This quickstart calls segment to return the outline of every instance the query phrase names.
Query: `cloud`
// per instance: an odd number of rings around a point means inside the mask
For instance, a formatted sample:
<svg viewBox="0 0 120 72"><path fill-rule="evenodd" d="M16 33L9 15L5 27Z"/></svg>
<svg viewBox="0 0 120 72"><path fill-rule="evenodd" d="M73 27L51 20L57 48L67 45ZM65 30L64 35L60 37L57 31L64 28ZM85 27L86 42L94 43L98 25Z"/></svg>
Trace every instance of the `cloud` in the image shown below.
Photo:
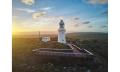
<svg viewBox="0 0 120 72"><path fill-rule="evenodd" d="M89 24L90 22L91 21L86 21L81 24Z"/></svg>
<svg viewBox="0 0 120 72"><path fill-rule="evenodd" d="M38 18L42 16L45 16L46 14L46 12L34 12L32 15L33 20L34 19Z"/></svg>
<svg viewBox="0 0 120 72"><path fill-rule="evenodd" d="M108 0L87 0L88 3L93 4L107 4L108 2Z"/></svg>
<svg viewBox="0 0 120 72"><path fill-rule="evenodd" d="M42 10L51 10L53 8L51 7L44 7L46 8L42 8Z"/></svg>
<svg viewBox="0 0 120 72"><path fill-rule="evenodd" d="M90 25L89 24L88 28L92 28L94 26Z"/></svg>
<svg viewBox="0 0 120 72"><path fill-rule="evenodd" d="M69 20L70 21L69 25L71 22L72 26L76 27L83 26L84 26L90 23L90 21L81 21L79 17L75 17Z"/></svg>
<svg viewBox="0 0 120 72"><path fill-rule="evenodd" d="M77 17L75 17L74 20L79 20L79 18Z"/></svg>
<svg viewBox="0 0 120 72"><path fill-rule="evenodd" d="M100 14L104 15L107 15L108 14L108 10L105 11Z"/></svg>
<svg viewBox="0 0 120 72"><path fill-rule="evenodd" d="M75 24L74 27L79 27L79 24Z"/></svg>
<svg viewBox="0 0 120 72"><path fill-rule="evenodd" d="M33 5L35 2L35 0L21 0L21 2L27 5Z"/></svg>
<svg viewBox="0 0 120 72"><path fill-rule="evenodd" d="M101 26L101 28L108 28L106 27L108 26L105 25Z"/></svg>
<svg viewBox="0 0 120 72"><path fill-rule="evenodd" d="M19 8L15 8L15 10L21 11L29 13L31 13L35 12L35 10L27 9Z"/></svg>

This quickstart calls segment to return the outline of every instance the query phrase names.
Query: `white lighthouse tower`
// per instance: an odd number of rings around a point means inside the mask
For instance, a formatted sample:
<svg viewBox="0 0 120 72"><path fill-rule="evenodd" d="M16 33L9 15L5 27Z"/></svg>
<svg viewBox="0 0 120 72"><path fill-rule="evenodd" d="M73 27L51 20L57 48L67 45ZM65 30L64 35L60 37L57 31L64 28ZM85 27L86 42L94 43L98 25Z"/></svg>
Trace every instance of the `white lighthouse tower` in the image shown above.
<svg viewBox="0 0 120 72"><path fill-rule="evenodd" d="M64 23L62 19L59 24L58 35L58 42L61 43L66 43L65 32L66 30L64 28Z"/></svg>

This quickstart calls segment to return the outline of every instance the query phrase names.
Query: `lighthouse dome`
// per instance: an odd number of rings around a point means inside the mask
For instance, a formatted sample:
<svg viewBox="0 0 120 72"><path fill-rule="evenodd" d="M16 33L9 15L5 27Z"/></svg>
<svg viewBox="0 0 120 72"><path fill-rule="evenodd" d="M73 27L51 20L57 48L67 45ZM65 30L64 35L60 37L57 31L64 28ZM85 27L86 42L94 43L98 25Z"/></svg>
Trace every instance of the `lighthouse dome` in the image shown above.
<svg viewBox="0 0 120 72"><path fill-rule="evenodd" d="M62 19L59 24L60 26L60 28L64 28L64 23Z"/></svg>

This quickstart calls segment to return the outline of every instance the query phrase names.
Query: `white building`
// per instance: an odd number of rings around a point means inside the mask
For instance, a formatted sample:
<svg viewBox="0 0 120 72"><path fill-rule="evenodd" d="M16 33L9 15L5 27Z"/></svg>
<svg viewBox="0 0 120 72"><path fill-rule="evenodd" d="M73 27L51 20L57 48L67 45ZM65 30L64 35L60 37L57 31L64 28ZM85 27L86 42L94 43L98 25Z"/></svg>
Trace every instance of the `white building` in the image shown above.
<svg viewBox="0 0 120 72"><path fill-rule="evenodd" d="M47 37L42 37L42 41L45 42L46 42L50 41L50 37L49 37L45 36Z"/></svg>
<svg viewBox="0 0 120 72"><path fill-rule="evenodd" d="M66 43L66 39L65 34L66 30L64 28L64 23L62 19L59 24L58 35L58 42L61 43Z"/></svg>

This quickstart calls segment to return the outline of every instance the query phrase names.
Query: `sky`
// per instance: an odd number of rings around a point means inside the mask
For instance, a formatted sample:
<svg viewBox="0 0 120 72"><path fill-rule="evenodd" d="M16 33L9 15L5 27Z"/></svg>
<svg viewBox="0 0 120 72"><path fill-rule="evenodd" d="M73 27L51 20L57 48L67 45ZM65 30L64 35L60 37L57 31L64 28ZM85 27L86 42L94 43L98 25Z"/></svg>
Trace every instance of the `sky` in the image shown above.
<svg viewBox="0 0 120 72"><path fill-rule="evenodd" d="M62 18L63 22L64 20L66 32L103 32L107 33L108 31L108 1L106 0L12 0L12 15L13 25L12 29L13 33L26 32L33 32L37 31L48 32L57 32L59 27L59 23Z"/></svg>

